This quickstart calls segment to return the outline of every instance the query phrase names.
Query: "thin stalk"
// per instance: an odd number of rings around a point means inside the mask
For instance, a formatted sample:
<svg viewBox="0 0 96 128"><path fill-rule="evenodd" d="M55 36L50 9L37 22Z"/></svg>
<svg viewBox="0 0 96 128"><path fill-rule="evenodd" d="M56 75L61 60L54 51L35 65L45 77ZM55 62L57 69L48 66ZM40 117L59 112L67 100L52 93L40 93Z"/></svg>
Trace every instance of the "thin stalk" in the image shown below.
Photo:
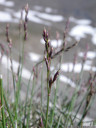
<svg viewBox="0 0 96 128"><path fill-rule="evenodd" d="M90 100L90 101L87 107L85 106L87 108L84 108L84 111L80 120L78 124L79 127L82 123L84 119L92 105L94 99L95 99L95 95L93 99L92 96Z"/></svg>
<svg viewBox="0 0 96 128"><path fill-rule="evenodd" d="M59 128L60 123L62 115L60 115L57 126L55 127L58 128Z"/></svg>
<svg viewBox="0 0 96 128"><path fill-rule="evenodd" d="M27 124L26 128L30 127L29 126L29 119L31 108L32 101L33 99L33 95L35 84L35 80L33 80L33 84L31 92L31 98L29 107L28 111Z"/></svg>
<svg viewBox="0 0 96 128"><path fill-rule="evenodd" d="M7 91L9 96L9 69L8 71L9 67L9 60L7 55Z"/></svg>
<svg viewBox="0 0 96 128"><path fill-rule="evenodd" d="M18 104L20 93L20 88L22 77L22 72L24 59L24 46L25 42L24 44L25 40L23 43L22 52L21 65L20 69L19 78L17 84L17 90L15 94L15 116L16 126L18 124L17 119L18 114L17 113Z"/></svg>
<svg viewBox="0 0 96 128"><path fill-rule="evenodd" d="M46 127L44 128L47 128L48 117L49 105L49 96L47 96L47 106L46 119L46 126L45 124Z"/></svg>
<svg viewBox="0 0 96 128"><path fill-rule="evenodd" d="M58 84L59 86L58 81L60 80L57 80L56 83L55 95L54 100L54 104L52 112L51 121L50 125L51 127L52 128L53 121L54 117L54 113L56 104L57 96Z"/></svg>
<svg viewBox="0 0 96 128"><path fill-rule="evenodd" d="M24 115L24 119L23 123L25 124L26 112L27 106L28 96L30 83L32 78L33 71L32 69L30 77L28 82L26 95L25 106Z"/></svg>
<svg viewBox="0 0 96 128"><path fill-rule="evenodd" d="M88 94L89 93L85 94L85 95L81 102L80 101L80 106L79 106L73 119L72 121L73 123L75 119L83 103Z"/></svg>
<svg viewBox="0 0 96 128"><path fill-rule="evenodd" d="M44 119L45 121L46 119L46 117L44 113L42 111L42 115ZM50 122L47 123L49 128L51 128L50 124L48 123Z"/></svg>
<svg viewBox="0 0 96 128"><path fill-rule="evenodd" d="M10 111L10 108L9 108L7 100L5 94L3 94L4 98L4 99L6 106L9 116L10 120L12 124L13 128L15 128L15 127L12 115Z"/></svg>
<svg viewBox="0 0 96 128"><path fill-rule="evenodd" d="M47 128L48 117L49 105L49 99L50 95L49 92L50 94L49 87L49 70L47 68L47 108L46 117L46 121L45 128Z"/></svg>
<svg viewBox="0 0 96 128"><path fill-rule="evenodd" d="M43 68L42 66L41 78L41 117L42 115L42 105L43 93ZM43 64L42 63L42 65L43 65Z"/></svg>
<svg viewBox="0 0 96 128"><path fill-rule="evenodd" d="M11 51L12 53L11 49L9 49L10 53L10 59L11 65L12 77L13 81L14 93L14 98L15 96L15 78L13 69L13 65L12 56Z"/></svg>
<svg viewBox="0 0 96 128"><path fill-rule="evenodd" d="M7 127L6 126L5 123L5 119L4 108L3 95L3 86L2 79L2 75L0 75L0 93L1 103L2 109L1 107L2 119L2 124L3 128Z"/></svg>
<svg viewBox="0 0 96 128"><path fill-rule="evenodd" d="M17 91L15 91L15 115L16 125L18 123L17 120L17 114L18 102L20 94L20 89L22 74L23 65L24 51L24 43L22 39L22 28L21 26L19 33L20 46L19 49L19 65L18 69L19 67L18 76L18 82L16 83L17 89ZM21 61L21 65L20 63ZM21 18L21 20L22 20L22 19Z"/></svg>
<svg viewBox="0 0 96 128"><path fill-rule="evenodd" d="M66 128L68 126L69 118L70 114L72 111L74 107L77 96L77 93L75 92L72 97L71 101L68 107L68 112L65 122Z"/></svg>
<svg viewBox="0 0 96 128"><path fill-rule="evenodd" d="M50 124L51 128L52 128L53 121L54 117L54 113L55 109L57 96L57 92L59 84L59 77L56 82L56 87L55 94L54 103L53 110L52 114L51 125ZM60 62L59 69L61 69L61 65L63 57L63 54L61 54L60 58ZM60 117L56 128L58 128L60 123L61 118L61 114Z"/></svg>
<svg viewBox="0 0 96 128"><path fill-rule="evenodd" d="M71 113L73 109L77 98L77 93L79 90L80 89L83 75L84 62L82 62L82 66L80 74L80 79L78 80L77 87L71 99L71 101L68 107L68 112L65 122L67 128L68 125L68 121L70 120L68 120L70 115L70 111Z"/></svg>

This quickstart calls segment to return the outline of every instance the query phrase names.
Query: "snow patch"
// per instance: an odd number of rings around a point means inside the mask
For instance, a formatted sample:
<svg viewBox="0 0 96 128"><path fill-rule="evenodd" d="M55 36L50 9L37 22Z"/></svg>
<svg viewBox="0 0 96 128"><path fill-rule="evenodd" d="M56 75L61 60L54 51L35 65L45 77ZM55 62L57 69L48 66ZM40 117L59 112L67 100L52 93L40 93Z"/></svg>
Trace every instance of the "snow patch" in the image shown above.
<svg viewBox="0 0 96 128"><path fill-rule="evenodd" d="M52 25L50 23L46 21L46 22L41 19L38 17L37 16L38 12L36 11L29 10L28 15L28 17L29 21L34 22L39 24ZM13 15L17 18L20 19L21 15L21 14L20 10L19 12L15 12ZM23 18L24 20L25 13L23 10Z"/></svg>
<svg viewBox="0 0 96 128"><path fill-rule="evenodd" d="M58 41L54 39L55 40L51 40L50 42L52 47L55 48L60 47L62 44L62 40L58 40ZM40 42L43 44L45 44L45 41L42 39L40 39Z"/></svg>
<svg viewBox="0 0 96 128"><path fill-rule="evenodd" d="M0 11L0 15L1 19L0 17L0 22L9 22L18 23L20 21L16 19L15 18L14 20L9 12L4 12Z"/></svg>
<svg viewBox="0 0 96 128"><path fill-rule="evenodd" d="M91 23L91 22L84 20L80 21L78 21L80 23L77 23L77 20L76 23L79 25L77 25L71 29L70 33L69 31L70 36L74 37L78 42L81 38L86 38L87 35L91 35L93 37L91 39L93 44L96 45L96 28L93 27L88 24ZM74 19L73 21L75 21ZM71 21L72 21L72 20L71 19Z"/></svg>
<svg viewBox="0 0 96 128"><path fill-rule="evenodd" d="M10 58L8 58L4 55L2 58L2 65L4 65L6 69L7 67L10 71L11 69L11 63L9 59ZM23 68L22 73L22 77L26 79L29 79L31 74L26 68ZM19 63L14 60L12 60L13 68L13 70L16 74L17 72L17 68L18 70ZM9 68L7 65L8 62Z"/></svg>
<svg viewBox="0 0 96 128"><path fill-rule="evenodd" d="M46 20L54 22L60 22L64 20L63 16L59 15L56 15L44 13L39 13L38 11L37 15L38 17L43 19Z"/></svg>
<svg viewBox="0 0 96 128"><path fill-rule="evenodd" d="M79 20L73 17L71 17L70 16L69 21L73 22L77 24L83 25L87 25L91 24L91 20L87 19L79 19Z"/></svg>
<svg viewBox="0 0 96 128"><path fill-rule="evenodd" d="M35 62L39 61L39 60L41 56L39 54L33 53L29 53L30 59Z"/></svg>
<svg viewBox="0 0 96 128"><path fill-rule="evenodd" d="M87 58L90 59L94 59L96 56L96 52L90 51L88 51L87 54ZM82 52L81 51L78 55L81 57L84 57L84 53Z"/></svg>
<svg viewBox="0 0 96 128"><path fill-rule="evenodd" d="M6 6L9 7L13 7L14 6L14 2L12 1L0 0L0 5Z"/></svg>
<svg viewBox="0 0 96 128"><path fill-rule="evenodd" d="M63 63L65 64L61 64L61 70L65 72L72 72L74 67L74 72L76 73L80 73L82 68L82 64L80 63L75 64L75 65L72 63ZM82 70L89 71L91 70L95 72L96 71L96 67L93 67L87 64L84 64L84 69Z"/></svg>
<svg viewBox="0 0 96 128"><path fill-rule="evenodd" d="M59 77L60 81L61 81L70 85L71 87L75 88L76 86L76 84L71 80L65 76L64 75L60 75Z"/></svg>
<svg viewBox="0 0 96 128"><path fill-rule="evenodd" d="M78 25L74 27L73 27L70 32L69 34L75 38L76 40L80 40L81 38L85 38L86 36L86 34L94 35L94 30L91 26L87 25Z"/></svg>
<svg viewBox="0 0 96 128"><path fill-rule="evenodd" d="M50 13L54 10L52 8L48 7L46 8L45 9L46 14L47 13Z"/></svg>

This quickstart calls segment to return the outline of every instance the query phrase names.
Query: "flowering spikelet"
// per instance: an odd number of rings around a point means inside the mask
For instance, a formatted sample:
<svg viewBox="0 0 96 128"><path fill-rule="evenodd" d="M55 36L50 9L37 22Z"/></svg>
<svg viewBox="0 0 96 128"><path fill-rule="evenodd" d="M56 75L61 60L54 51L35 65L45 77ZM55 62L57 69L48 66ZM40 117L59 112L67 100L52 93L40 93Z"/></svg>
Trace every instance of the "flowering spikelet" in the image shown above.
<svg viewBox="0 0 96 128"><path fill-rule="evenodd" d="M55 74L53 80L53 84L55 82L59 74L59 69Z"/></svg>
<svg viewBox="0 0 96 128"><path fill-rule="evenodd" d="M53 83L52 76L49 81L49 88L51 89Z"/></svg>
<svg viewBox="0 0 96 128"><path fill-rule="evenodd" d="M11 50L12 46L12 40L13 39L9 38L9 24L7 24L6 27L6 36L8 44L8 46Z"/></svg>
<svg viewBox="0 0 96 128"><path fill-rule="evenodd" d="M49 70L49 66L47 58L45 56L46 67L47 65L47 70Z"/></svg>
<svg viewBox="0 0 96 128"><path fill-rule="evenodd" d="M6 27L6 34L7 42L9 42L9 24L7 24Z"/></svg>
<svg viewBox="0 0 96 128"><path fill-rule="evenodd" d="M25 7L25 14L26 12L25 16L24 27L24 40L27 40L28 33L27 32L27 27L28 17L28 13L29 7L27 3Z"/></svg>

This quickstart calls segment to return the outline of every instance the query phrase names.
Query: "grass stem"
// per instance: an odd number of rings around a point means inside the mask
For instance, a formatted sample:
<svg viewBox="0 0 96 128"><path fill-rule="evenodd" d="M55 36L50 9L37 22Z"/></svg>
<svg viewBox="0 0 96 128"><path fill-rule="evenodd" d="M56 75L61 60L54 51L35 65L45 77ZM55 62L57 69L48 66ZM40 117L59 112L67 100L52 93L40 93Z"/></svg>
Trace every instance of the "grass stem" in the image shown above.
<svg viewBox="0 0 96 128"><path fill-rule="evenodd" d="M2 109L1 107L2 119L2 124L3 128L5 128L5 119L4 108L3 95L3 86L2 79L2 75L0 75L0 93L1 103Z"/></svg>

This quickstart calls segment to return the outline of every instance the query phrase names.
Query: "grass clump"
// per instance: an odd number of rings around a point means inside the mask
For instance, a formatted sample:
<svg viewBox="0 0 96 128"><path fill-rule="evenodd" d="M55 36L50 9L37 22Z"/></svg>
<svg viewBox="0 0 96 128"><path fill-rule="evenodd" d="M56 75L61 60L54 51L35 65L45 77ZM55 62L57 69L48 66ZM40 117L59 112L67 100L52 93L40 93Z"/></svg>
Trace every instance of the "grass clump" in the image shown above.
<svg viewBox="0 0 96 128"><path fill-rule="evenodd" d="M31 74L27 84L26 85L27 88L26 93L26 97L24 101L21 100L22 95L20 95L22 82L23 82L22 73L23 68L24 64L24 57L25 41L26 43L28 32L27 34L28 14L28 3L25 7L25 18L23 22L22 17L19 26L20 49L19 58L19 62L18 71L16 75L14 72L14 66L12 58L12 40L9 36L9 26L7 23L6 30L6 36L9 53L8 58L10 59L11 67L12 78L11 80L8 76L7 83L9 87L9 80L10 81L12 81L13 85L14 98L14 102L9 101L9 89L8 87L7 94L5 90L4 90L2 81L4 80L1 76L0 79L0 113L1 111L0 120L0 127L3 128L7 128L5 127L12 128L46 128L65 128L73 126L80 127L81 127L85 124L84 120L86 117L90 109L95 98L95 89L94 85L96 76L96 73L90 73L87 82L85 83L86 87L86 91L87 92L83 93L83 96L79 96L82 90L82 81L84 74L84 66L86 59L87 51L89 50L86 50L84 57L82 61L82 68L77 81L76 80L76 85L71 93L71 96L67 91L67 85L63 97L63 101L58 105L60 101L59 100L58 92L60 84L61 84L59 80L60 75L61 71L61 66L64 52L67 52L78 44L77 42L67 47L66 42L66 38L68 31L68 21L65 29L63 42L62 46L54 50L54 49L51 45L50 41L50 37L48 31L44 28L42 36L45 42L44 56L42 60L35 64L32 68ZM59 55L59 60L57 68L52 72L51 70L51 66L53 62L54 59L58 57ZM95 120L91 120L90 122L85 122L92 126L95 124ZM39 69L42 64L42 68L40 74L40 80L38 77L39 72L38 71ZM24 34L22 37L21 31L22 33L22 29L22 25L24 30ZM39 81L41 86L36 86L38 82ZM4 48L0 46L4 52ZM83 113L79 116L81 111L81 113ZM75 63L74 61L74 65L75 67ZM74 68L73 66L73 70L74 72ZM39 90L39 94L38 92L37 90Z"/></svg>

